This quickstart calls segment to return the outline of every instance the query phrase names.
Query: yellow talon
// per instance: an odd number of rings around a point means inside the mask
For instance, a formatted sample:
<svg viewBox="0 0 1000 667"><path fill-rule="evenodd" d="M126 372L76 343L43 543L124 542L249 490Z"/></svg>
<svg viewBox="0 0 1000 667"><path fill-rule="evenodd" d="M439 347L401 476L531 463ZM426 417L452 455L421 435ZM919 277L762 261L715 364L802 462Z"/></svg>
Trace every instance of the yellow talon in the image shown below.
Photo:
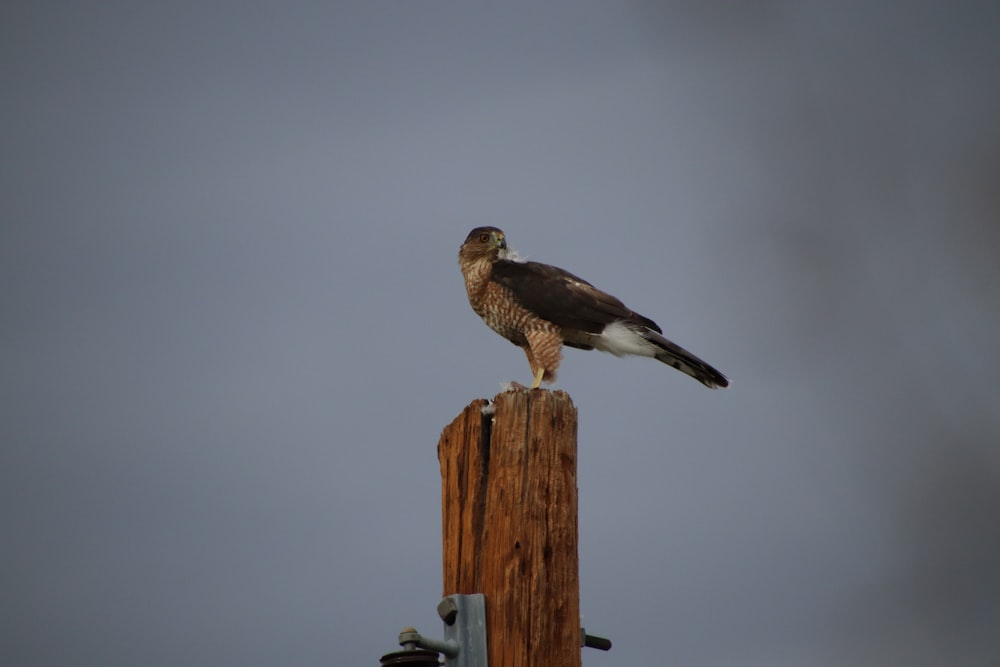
<svg viewBox="0 0 1000 667"><path fill-rule="evenodd" d="M539 388L544 374L545 368L539 367L534 376L532 384L530 388L533 389Z"/></svg>

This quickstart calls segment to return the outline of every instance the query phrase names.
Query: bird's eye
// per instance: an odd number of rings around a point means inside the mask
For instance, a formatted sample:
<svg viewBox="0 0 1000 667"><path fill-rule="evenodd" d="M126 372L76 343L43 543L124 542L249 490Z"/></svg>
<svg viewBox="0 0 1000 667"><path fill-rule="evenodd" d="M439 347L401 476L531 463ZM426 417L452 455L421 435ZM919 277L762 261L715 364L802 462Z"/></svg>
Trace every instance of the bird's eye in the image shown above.
<svg viewBox="0 0 1000 667"><path fill-rule="evenodd" d="M486 243L484 242L488 242L490 238L489 234L484 233L480 235L480 241Z"/></svg>

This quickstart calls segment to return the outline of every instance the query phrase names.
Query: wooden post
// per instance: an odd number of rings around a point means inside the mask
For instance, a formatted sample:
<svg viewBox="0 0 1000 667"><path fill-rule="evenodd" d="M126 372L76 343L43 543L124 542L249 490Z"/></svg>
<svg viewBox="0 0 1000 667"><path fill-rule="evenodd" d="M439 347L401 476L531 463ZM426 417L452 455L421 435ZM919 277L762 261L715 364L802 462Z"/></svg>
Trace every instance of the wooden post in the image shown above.
<svg viewBox="0 0 1000 667"><path fill-rule="evenodd" d="M567 393L532 390L502 393L495 397L495 414L483 415L484 400L473 401L442 433L438 447L442 481L444 595L482 593L486 596L488 656L490 667L577 667L581 665L578 554L576 460L577 411Z"/></svg>

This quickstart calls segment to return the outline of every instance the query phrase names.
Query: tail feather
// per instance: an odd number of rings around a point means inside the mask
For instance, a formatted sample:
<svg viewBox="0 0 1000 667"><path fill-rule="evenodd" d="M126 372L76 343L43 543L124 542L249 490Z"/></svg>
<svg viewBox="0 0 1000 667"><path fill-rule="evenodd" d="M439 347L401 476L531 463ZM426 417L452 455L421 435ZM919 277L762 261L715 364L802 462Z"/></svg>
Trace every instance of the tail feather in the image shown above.
<svg viewBox="0 0 1000 667"><path fill-rule="evenodd" d="M600 334L585 334L580 337L562 339L565 345L582 349L596 349L619 356L632 355L652 357L696 379L710 388L729 387L729 381L721 372L681 347L666 339L656 331L640 322L634 321L617 320L607 325Z"/></svg>
<svg viewBox="0 0 1000 667"><path fill-rule="evenodd" d="M720 387L724 388L729 386L729 380L719 371L701 359L655 332L647 330L643 332L643 337L656 346L655 358L660 361L696 379L708 387L714 389Z"/></svg>

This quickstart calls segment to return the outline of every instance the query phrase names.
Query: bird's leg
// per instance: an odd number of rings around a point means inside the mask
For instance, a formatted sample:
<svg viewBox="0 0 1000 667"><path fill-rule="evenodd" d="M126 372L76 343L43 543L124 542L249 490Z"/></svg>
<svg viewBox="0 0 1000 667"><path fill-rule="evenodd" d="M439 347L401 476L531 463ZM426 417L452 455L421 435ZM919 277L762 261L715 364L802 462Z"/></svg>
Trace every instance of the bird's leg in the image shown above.
<svg viewBox="0 0 1000 667"><path fill-rule="evenodd" d="M530 389L534 389L539 387L544 375L544 365L537 361L533 348L529 344L522 347L528 359L529 365L533 372L533 380Z"/></svg>
<svg viewBox="0 0 1000 667"><path fill-rule="evenodd" d="M561 348L563 344L560 334L556 331L545 329L536 329L525 332L527 344L524 348L534 375L531 389L539 388L542 381L549 382L554 382L561 355Z"/></svg>

